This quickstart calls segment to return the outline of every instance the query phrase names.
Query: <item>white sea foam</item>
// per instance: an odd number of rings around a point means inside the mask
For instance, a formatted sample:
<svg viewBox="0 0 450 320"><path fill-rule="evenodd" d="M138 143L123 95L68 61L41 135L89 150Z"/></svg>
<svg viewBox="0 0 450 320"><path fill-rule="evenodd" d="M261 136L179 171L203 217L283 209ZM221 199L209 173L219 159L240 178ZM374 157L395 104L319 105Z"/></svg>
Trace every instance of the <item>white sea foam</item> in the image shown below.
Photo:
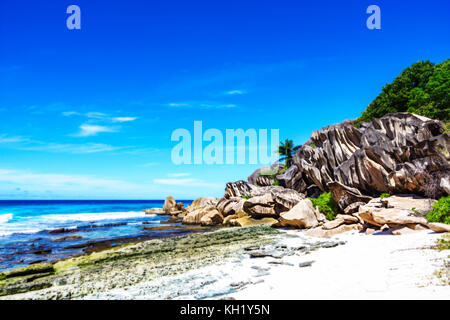
<svg viewBox="0 0 450 320"><path fill-rule="evenodd" d="M81 221L86 222L104 220L112 220L132 218L147 217L151 217L155 215L148 215L143 212L135 211L128 212L112 212L90 213L64 214L45 215L40 217L43 220L47 220L45 219L62 222L67 221Z"/></svg>
<svg viewBox="0 0 450 320"><path fill-rule="evenodd" d="M5 223L12 219L13 218L13 214L12 213L9 213L5 214L0 214L0 223Z"/></svg>
<svg viewBox="0 0 450 320"><path fill-rule="evenodd" d="M144 217L149 218L156 216L155 214L145 214L144 212L134 211L127 212L111 212L89 213L59 214L50 214L34 217L22 217L20 222L15 222L5 223L13 218L13 214L0 214L0 237L8 236L14 234L30 234L39 232L43 230L50 230L64 227L68 229L74 229L78 227L72 223L83 222L93 222L105 220L119 220Z"/></svg>
<svg viewBox="0 0 450 320"><path fill-rule="evenodd" d="M1 230L0 228L0 237L8 236L14 234L30 234L37 233L43 230L39 229L21 228L16 228L14 229L7 229Z"/></svg>

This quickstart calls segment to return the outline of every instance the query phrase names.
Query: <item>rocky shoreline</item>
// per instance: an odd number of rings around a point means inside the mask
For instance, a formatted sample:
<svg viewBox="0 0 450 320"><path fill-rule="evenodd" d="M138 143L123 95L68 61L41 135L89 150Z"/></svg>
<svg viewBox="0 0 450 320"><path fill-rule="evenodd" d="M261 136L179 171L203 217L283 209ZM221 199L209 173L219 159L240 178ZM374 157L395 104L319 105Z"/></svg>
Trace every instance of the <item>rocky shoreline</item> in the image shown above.
<svg viewBox="0 0 450 320"><path fill-rule="evenodd" d="M105 299L115 290L120 290L150 282L169 281L171 277L188 273L209 266L213 268L231 260L240 262L244 259L258 260L268 258L273 260L271 264L283 264L282 259L289 256L299 255L303 256L320 249L332 248L342 245L346 245L344 241L310 239L297 233L290 234L265 226L251 226L242 228L224 229L200 234L146 241L136 244L129 244L116 248L68 259L52 264L36 265L4 273L0 283L0 299ZM156 287L146 292L157 298L171 299L183 295L170 290L162 291ZM228 278L233 284L228 288L231 293L244 285L232 282L233 278ZM216 294L211 294L204 296L198 295L197 298L213 298ZM289 246L282 243L287 239L293 239ZM190 290L189 295L195 295L195 290ZM186 293L182 288L178 287L178 291ZM203 283L209 280L202 278ZM306 267L309 265L302 265L298 267Z"/></svg>
<svg viewBox="0 0 450 320"><path fill-rule="evenodd" d="M256 170L247 180L227 183L223 198L202 197L186 207L169 195L162 208L143 210L148 214L170 215L168 222L201 227L218 227L217 231L146 241L135 244L126 244L110 249L52 263L34 265L0 274L0 295L21 299L67 299L112 297L101 293L187 272L209 265L216 265L231 257L242 259L243 252L252 259L265 258L277 259L291 255L303 255L320 248L327 248L342 245L340 241L317 239L331 237L351 231L362 236L371 235L400 235L432 233L450 232L450 224L428 221L427 216L439 198L448 198L450 191L450 135L445 129L443 122L407 113L388 114L356 128L353 121L348 121L313 132L311 139L299 148L289 168L278 163ZM333 212L329 212L316 203L327 192L335 207ZM296 238L297 244L284 245L280 241L290 237ZM276 228L291 229L308 229L293 234ZM173 299L177 294L158 295L156 291L153 296ZM314 262L304 260L299 267L310 267ZM217 295L198 295L203 298L213 297Z"/></svg>
<svg viewBox="0 0 450 320"><path fill-rule="evenodd" d="M171 197L167 198L163 208L148 211L148 213L170 214L174 220L205 226L232 226L265 225L303 229L308 229L308 236L327 237L352 230L359 230L369 234L379 230L390 230L394 235L418 230L430 229L436 232L450 232L450 225L437 222L429 222L424 215L432 210L436 199L450 195L450 135L446 130L443 122L408 113L393 113L368 123L362 122L359 128L355 128L355 121L350 120L313 132L310 140L300 147L289 168L279 163L258 169L245 180L227 183L223 198L199 198L186 208ZM336 208L336 215L329 219L320 207L313 204L314 199L329 191Z"/></svg>

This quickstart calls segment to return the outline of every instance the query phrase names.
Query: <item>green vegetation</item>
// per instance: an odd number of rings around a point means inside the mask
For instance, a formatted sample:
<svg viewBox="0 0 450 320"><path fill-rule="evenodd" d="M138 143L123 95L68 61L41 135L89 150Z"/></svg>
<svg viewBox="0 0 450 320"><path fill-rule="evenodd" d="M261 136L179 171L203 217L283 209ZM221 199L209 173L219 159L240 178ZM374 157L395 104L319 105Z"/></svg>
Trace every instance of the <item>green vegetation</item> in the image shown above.
<svg viewBox="0 0 450 320"><path fill-rule="evenodd" d="M428 222L438 222L448 224L450 224L450 196L446 196L439 199L439 201L435 202L432 207L433 207L433 210L428 213L426 215Z"/></svg>
<svg viewBox="0 0 450 320"><path fill-rule="evenodd" d="M383 193L379 196L381 199L388 198L391 196L389 193L388 193Z"/></svg>
<svg viewBox="0 0 450 320"><path fill-rule="evenodd" d="M446 250L450 250L450 235L444 235L442 238L438 239L436 245L436 249L438 249L440 251Z"/></svg>
<svg viewBox="0 0 450 320"><path fill-rule="evenodd" d="M242 199L246 199L247 200L251 198L251 196L250 195L246 195L241 197Z"/></svg>
<svg viewBox="0 0 450 320"><path fill-rule="evenodd" d="M325 192L327 193L323 193L317 198L309 198L312 202L314 207L318 207L320 212L321 212L326 215L327 220L334 220L339 210L336 202L333 200L331 192Z"/></svg>
<svg viewBox="0 0 450 320"><path fill-rule="evenodd" d="M271 169L269 170L267 170L259 173L259 176L270 177L270 178L274 178L280 173L277 170Z"/></svg>
<svg viewBox="0 0 450 320"><path fill-rule="evenodd" d="M447 123L450 121L450 59L438 64L434 64L427 60L415 63L411 66L405 69L393 82L383 87L382 91L373 102L371 102L367 108L357 120L355 126L359 127L361 122L367 122L390 113L403 112L409 112L435 119L442 120Z"/></svg>
<svg viewBox="0 0 450 320"><path fill-rule="evenodd" d="M313 149L317 148L316 147L316 145L312 143L311 145L310 143L310 147Z"/></svg>
<svg viewBox="0 0 450 320"><path fill-rule="evenodd" d="M277 179L276 178L273 184L273 186L279 186L279 183Z"/></svg>
<svg viewBox="0 0 450 320"><path fill-rule="evenodd" d="M450 122L446 122L448 123L445 123L444 128L444 132L446 133L450 133Z"/></svg>
<svg viewBox="0 0 450 320"><path fill-rule="evenodd" d="M290 167L292 163L293 155L299 150L300 146L294 146L294 142L291 140L287 139L283 142L280 142L280 144L278 148L278 153L280 156L280 161L285 161L285 167L288 168Z"/></svg>

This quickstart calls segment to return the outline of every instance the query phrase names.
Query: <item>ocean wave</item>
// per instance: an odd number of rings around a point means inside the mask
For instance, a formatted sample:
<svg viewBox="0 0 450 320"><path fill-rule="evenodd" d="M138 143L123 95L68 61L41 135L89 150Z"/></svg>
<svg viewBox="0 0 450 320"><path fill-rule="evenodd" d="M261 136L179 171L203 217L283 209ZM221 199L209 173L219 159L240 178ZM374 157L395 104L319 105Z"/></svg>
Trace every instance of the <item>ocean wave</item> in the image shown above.
<svg viewBox="0 0 450 320"><path fill-rule="evenodd" d="M85 222L105 220L115 220L133 218L147 217L150 218L156 215L150 215L143 212L135 211L130 211L128 212L112 212L90 213L63 214L59 214L47 215L41 216L41 219L47 219L60 222L69 221L76 221Z"/></svg>
<svg viewBox="0 0 450 320"><path fill-rule="evenodd" d="M12 213L9 213L5 214L0 214L0 223L5 223L12 219L13 218L13 214Z"/></svg>
<svg viewBox="0 0 450 320"><path fill-rule="evenodd" d="M16 230L0 230L0 237L11 236L9 235L18 234L33 234L42 231L41 229L18 229Z"/></svg>
<svg viewBox="0 0 450 320"><path fill-rule="evenodd" d="M32 234L44 231L53 231L58 229L77 230L82 230L86 228L91 228L112 227L130 224L131 222L124 222L125 219L142 218L147 218L151 219L157 215L153 214L145 214L144 212L134 211L130 211L128 212L112 212L90 213L58 214L47 214L35 217L19 217L20 222L12 222L10 221L13 217L13 214L0 214L0 237L4 237L16 234ZM5 223L9 221L10 223Z"/></svg>

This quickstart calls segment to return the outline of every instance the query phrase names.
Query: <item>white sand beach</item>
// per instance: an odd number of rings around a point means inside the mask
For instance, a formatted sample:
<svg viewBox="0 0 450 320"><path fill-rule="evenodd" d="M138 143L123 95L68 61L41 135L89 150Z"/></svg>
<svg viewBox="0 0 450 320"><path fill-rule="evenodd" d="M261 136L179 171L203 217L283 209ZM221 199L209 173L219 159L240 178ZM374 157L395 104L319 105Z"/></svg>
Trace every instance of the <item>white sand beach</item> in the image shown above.
<svg viewBox="0 0 450 320"><path fill-rule="evenodd" d="M397 236L391 235L367 235L352 231L324 241L338 241L340 245L328 248L321 248L306 253L298 250L299 245L325 240L303 236L302 231L286 231L284 236L277 240L276 247L293 248L295 253L276 258L272 257L250 258L248 252L205 267L189 271L185 273L106 292L89 295L83 299L249 299L256 300L281 299L448 299L450 295L450 285L444 285L443 278L438 278L435 272L445 267L444 278L448 276L449 250L439 251L432 247L442 235L427 231L419 231L409 234ZM311 266L300 267L299 264L312 261Z"/></svg>
<svg viewBox="0 0 450 320"><path fill-rule="evenodd" d="M322 249L305 256L297 256L287 257L286 261L291 262L293 266L279 266L264 278L264 282L245 288L231 296L237 299L411 299L450 299L450 286L444 286L434 273L444 267L445 260L449 261L449 250L440 251L426 247L433 245L441 235L426 231L421 231L411 234L398 236L388 235L374 235L368 236L356 233L340 235L338 239L347 241L346 245L328 249ZM306 261L315 261L311 267L299 268L299 263Z"/></svg>

